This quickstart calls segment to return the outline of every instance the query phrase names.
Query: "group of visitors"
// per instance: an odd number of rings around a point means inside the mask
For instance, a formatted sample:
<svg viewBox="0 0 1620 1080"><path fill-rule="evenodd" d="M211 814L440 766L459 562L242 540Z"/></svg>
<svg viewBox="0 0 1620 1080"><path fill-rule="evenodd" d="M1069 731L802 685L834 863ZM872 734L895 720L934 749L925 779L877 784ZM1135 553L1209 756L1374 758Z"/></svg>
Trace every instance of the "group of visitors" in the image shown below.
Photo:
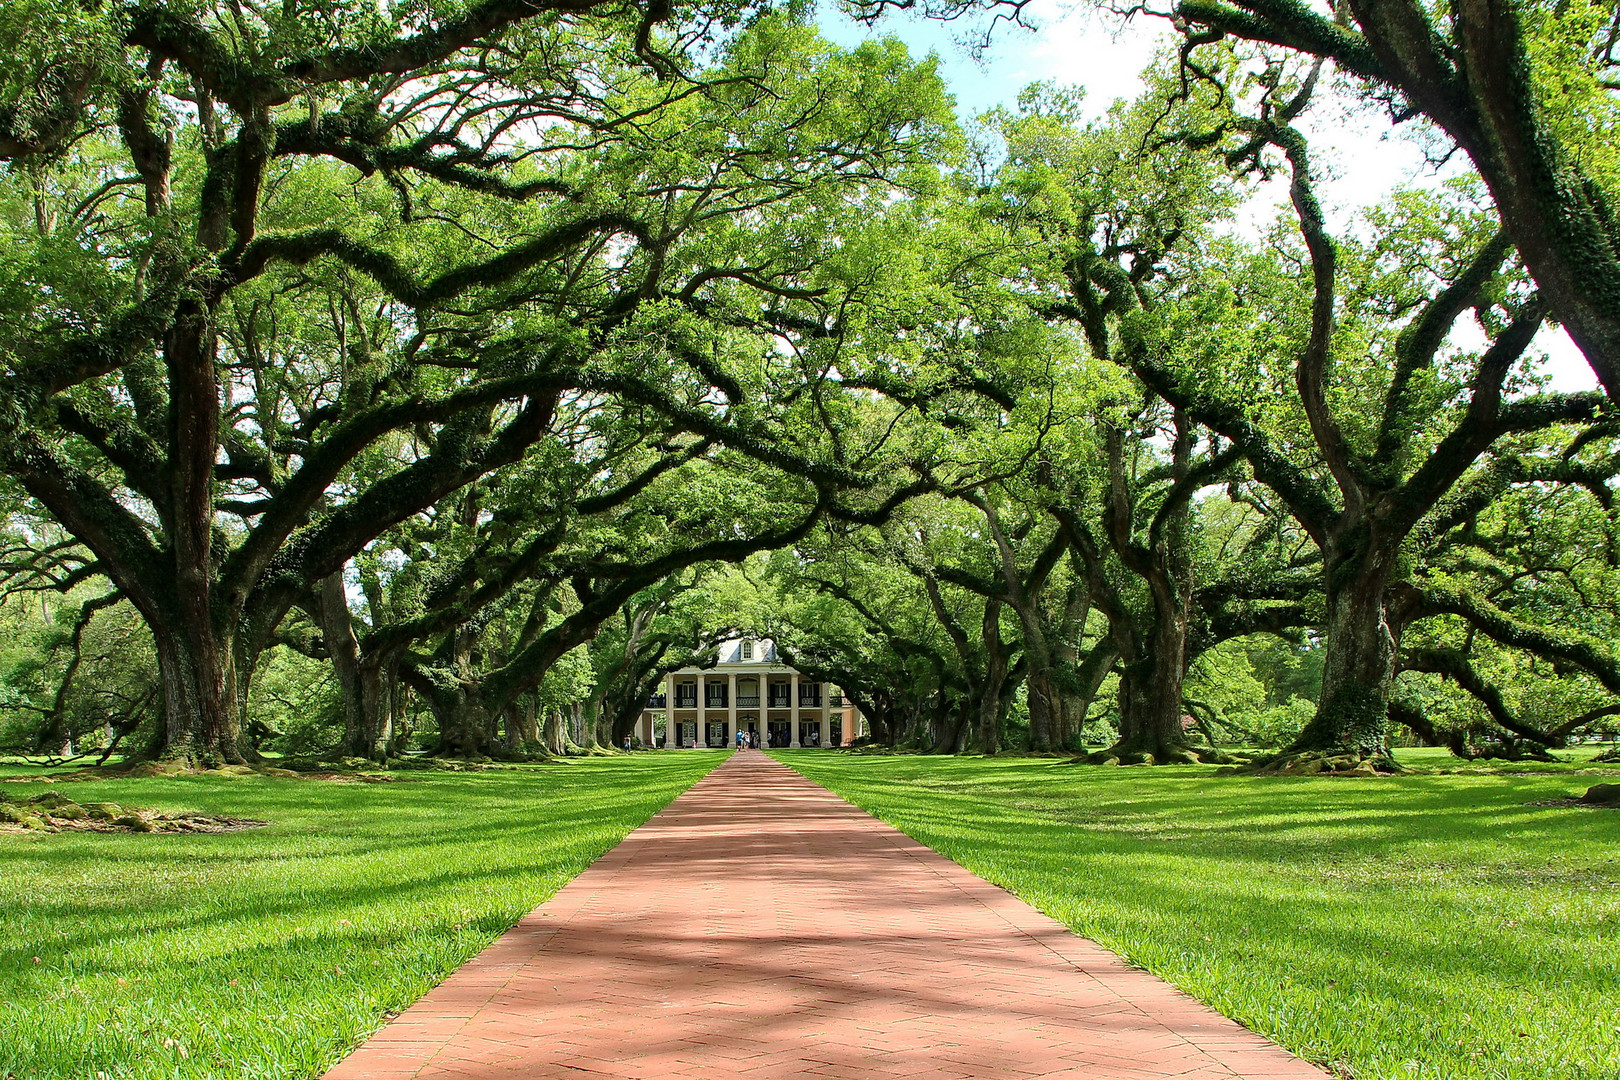
<svg viewBox="0 0 1620 1080"><path fill-rule="evenodd" d="M759 749L759 736L757 731L739 729L736 733L736 747L739 751L747 749Z"/></svg>

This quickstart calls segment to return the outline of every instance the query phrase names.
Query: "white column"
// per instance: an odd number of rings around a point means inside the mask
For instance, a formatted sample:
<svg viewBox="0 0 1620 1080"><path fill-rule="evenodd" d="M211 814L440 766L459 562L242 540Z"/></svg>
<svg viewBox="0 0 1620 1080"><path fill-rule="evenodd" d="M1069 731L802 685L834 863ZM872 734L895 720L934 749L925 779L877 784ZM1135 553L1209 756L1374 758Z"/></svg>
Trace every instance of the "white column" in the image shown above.
<svg viewBox="0 0 1620 1080"><path fill-rule="evenodd" d="M675 748L674 735L674 711L676 682L674 672L666 677L665 687L666 697L665 715L666 725L666 738L665 749L671 749Z"/></svg>
<svg viewBox="0 0 1620 1080"><path fill-rule="evenodd" d="M737 679L736 672L728 673L728 723L727 728L728 748L735 748L735 738L737 730Z"/></svg>
<svg viewBox="0 0 1620 1080"><path fill-rule="evenodd" d="M694 736L694 744L699 747L703 746L704 733L707 711L708 676L700 674L698 678L697 693L697 709Z"/></svg>
<svg viewBox="0 0 1620 1080"><path fill-rule="evenodd" d="M800 748L799 674L796 672L791 675L790 692L790 748Z"/></svg>

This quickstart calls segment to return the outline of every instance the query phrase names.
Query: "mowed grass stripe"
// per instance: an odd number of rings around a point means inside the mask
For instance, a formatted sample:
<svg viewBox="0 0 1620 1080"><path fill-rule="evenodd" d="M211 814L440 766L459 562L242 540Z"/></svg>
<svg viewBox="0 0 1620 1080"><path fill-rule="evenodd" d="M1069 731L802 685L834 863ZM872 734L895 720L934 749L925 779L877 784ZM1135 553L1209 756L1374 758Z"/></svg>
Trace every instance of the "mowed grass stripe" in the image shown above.
<svg viewBox="0 0 1620 1080"><path fill-rule="evenodd" d="M47 1080L314 1077L539 904L723 759L711 754L645 754L477 773L408 773L391 783L345 783L303 778L217 777L98 781L60 785L72 799L263 819L268 828L227 834L0 834L0 1076Z"/></svg>
<svg viewBox="0 0 1620 1080"><path fill-rule="evenodd" d="M1354 1078L1486 1078L1490 1080L1616 1080L1620 1067L1620 811L1534 805L1578 793L1605 777L1552 769L1524 774L1422 775L1368 780L1223 777L1203 767L1121 769L1067 766L1050 760L851 756L829 752L794 752L778 758L909 835L1291 1050Z"/></svg>

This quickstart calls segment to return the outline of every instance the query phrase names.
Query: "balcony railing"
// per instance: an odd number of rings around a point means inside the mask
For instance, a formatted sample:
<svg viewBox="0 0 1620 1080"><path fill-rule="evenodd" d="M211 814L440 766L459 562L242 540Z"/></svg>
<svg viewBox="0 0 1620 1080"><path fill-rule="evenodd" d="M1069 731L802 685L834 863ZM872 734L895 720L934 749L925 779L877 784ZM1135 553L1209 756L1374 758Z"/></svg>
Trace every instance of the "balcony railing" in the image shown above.
<svg viewBox="0 0 1620 1080"><path fill-rule="evenodd" d="M705 708L723 708L727 707L727 698L725 694L719 695L707 695L705 698Z"/></svg>
<svg viewBox="0 0 1620 1080"><path fill-rule="evenodd" d="M842 707L846 703L842 694L831 694L828 700L829 707L835 708Z"/></svg>
<svg viewBox="0 0 1620 1080"><path fill-rule="evenodd" d="M801 695L799 700L800 708L807 707L820 708L821 704L821 699L819 695L809 696L805 695Z"/></svg>
<svg viewBox="0 0 1620 1080"><path fill-rule="evenodd" d="M739 708L758 708L760 705L760 697L757 695L750 696L744 695L737 696L737 704Z"/></svg>
<svg viewBox="0 0 1620 1080"><path fill-rule="evenodd" d="M769 697L768 707L773 708L786 708L790 707L790 699L788 695L773 695Z"/></svg>
<svg viewBox="0 0 1620 1080"><path fill-rule="evenodd" d="M697 699L695 695L690 697L677 695L675 703L675 708L685 708L687 709L696 708L697 703Z"/></svg>
<svg viewBox="0 0 1620 1080"><path fill-rule="evenodd" d="M665 708L667 703L667 695L663 694L654 694L649 697L648 702L648 707L654 709Z"/></svg>

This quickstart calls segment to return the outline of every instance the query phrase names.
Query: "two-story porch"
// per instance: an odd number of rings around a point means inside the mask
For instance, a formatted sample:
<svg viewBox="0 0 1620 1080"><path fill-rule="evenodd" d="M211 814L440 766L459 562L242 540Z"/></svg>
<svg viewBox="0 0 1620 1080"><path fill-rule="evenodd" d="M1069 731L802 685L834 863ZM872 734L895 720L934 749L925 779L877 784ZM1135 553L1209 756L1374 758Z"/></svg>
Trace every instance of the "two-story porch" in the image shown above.
<svg viewBox="0 0 1620 1080"><path fill-rule="evenodd" d="M685 668L667 676L661 693L654 695L638 721L637 736L642 745L670 748L735 747L738 731L756 734L761 746L769 748L831 747L849 744L859 735L860 717L833 686L809 678L777 662L770 642L740 641L722 645L720 662L712 669Z"/></svg>

